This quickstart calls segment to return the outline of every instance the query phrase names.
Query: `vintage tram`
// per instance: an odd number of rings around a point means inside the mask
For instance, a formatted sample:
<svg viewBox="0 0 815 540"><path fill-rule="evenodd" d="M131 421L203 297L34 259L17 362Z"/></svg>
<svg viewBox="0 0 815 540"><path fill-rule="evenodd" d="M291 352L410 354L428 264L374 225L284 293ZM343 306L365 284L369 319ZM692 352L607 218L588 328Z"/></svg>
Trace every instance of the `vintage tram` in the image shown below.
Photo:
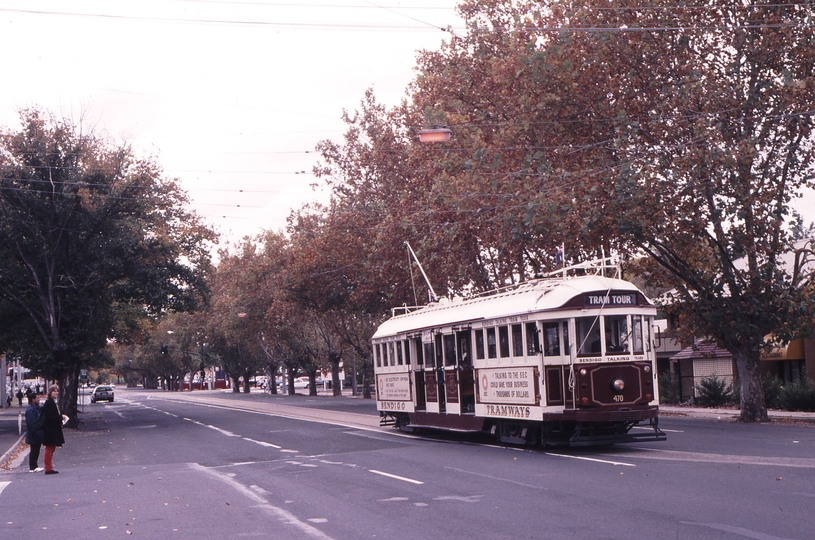
<svg viewBox="0 0 815 540"><path fill-rule="evenodd" d="M651 331L656 308L633 283L605 275L610 269L607 260L577 266L551 277L537 279L478 297L442 299L422 307L394 309L394 316L381 325L372 338L377 404L382 424L413 430L425 428L488 432L504 443L578 446L665 440L665 434L658 428L658 388Z"/></svg>

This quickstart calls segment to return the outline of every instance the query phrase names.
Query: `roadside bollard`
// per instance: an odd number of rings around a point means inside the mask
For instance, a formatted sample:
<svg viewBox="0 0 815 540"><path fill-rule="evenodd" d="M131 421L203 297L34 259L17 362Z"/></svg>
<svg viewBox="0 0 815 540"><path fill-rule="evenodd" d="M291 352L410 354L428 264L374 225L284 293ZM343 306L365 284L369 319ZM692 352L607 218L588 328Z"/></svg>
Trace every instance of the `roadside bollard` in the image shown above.
<svg viewBox="0 0 815 540"><path fill-rule="evenodd" d="M21 435L22 433L22 427L23 423L22 418L23 418L22 413L19 413L18 411L18 435Z"/></svg>

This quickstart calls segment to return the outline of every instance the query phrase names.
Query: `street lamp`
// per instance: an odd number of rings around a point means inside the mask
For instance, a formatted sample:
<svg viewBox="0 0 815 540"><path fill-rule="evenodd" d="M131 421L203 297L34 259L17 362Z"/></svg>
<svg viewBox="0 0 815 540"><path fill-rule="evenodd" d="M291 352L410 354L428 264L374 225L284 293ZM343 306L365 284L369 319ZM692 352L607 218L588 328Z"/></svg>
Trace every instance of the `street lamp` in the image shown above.
<svg viewBox="0 0 815 540"><path fill-rule="evenodd" d="M452 131L444 125L439 124L435 124L430 127L422 129L418 132L420 142L425 143L448 142L451 137Z"/></svg>

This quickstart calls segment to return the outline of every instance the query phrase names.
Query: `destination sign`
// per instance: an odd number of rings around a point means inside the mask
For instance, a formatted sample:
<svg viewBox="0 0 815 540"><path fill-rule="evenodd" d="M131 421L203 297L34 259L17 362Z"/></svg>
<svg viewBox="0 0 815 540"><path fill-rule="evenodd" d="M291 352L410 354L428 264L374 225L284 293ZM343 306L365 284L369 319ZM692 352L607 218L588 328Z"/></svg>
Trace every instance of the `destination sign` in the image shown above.
<svg viewBox="0 0 815 540"><path fill-rule="evenodd" d="M584 295L584 306L589 307L616 306L633 306L637 305L637 297L636 293L616 293L612 294L588 294Z"/></svg>

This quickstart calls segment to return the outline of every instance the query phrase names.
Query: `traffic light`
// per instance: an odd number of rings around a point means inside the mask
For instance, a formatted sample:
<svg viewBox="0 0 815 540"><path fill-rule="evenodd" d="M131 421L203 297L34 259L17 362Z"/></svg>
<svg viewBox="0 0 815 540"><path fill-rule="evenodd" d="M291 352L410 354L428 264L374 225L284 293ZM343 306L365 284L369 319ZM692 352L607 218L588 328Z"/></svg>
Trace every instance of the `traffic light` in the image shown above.
<svg viewBox="0 0 815 540"><path fill-rule="evenodd" d="M161 351L161 355L167 355L168 353L168 346L164 345L162 345L160 351Z"/></svg>

